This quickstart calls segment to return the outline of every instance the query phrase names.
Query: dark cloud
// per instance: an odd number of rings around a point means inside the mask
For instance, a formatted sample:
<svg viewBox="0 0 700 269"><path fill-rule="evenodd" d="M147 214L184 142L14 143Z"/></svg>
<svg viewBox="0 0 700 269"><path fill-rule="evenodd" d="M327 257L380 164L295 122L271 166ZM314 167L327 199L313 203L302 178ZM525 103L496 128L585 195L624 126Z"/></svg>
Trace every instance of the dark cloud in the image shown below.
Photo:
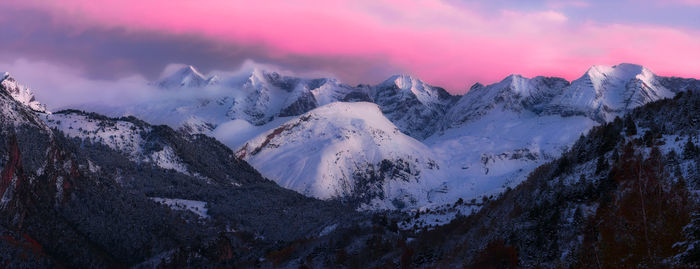
<svg viewBox="0 0 700 269"><path fill-rule="evenodd" d="M0 61L9 62L21 59L52 62L78 69L90 79L101 79L114 80L126 76L139 74L150 80L156 80L165 67L171 63L184 63L196 66L203 72L214 70L236 70L247 60L268 64L273 64L282 68L302 72L311 72L319 70L338 75L342 79L351 83L368 82L375 82L401 70L373 60L337 57L305 57L297 55L277 55L270 53L263 45L243 46L228 43L222 44L194 35L176 35L156 32L130 31L118 28L108 29L93 28L87 29L76 29L55 23L49 23L53 20L50 15L36 10L14 10L1 19L6 26L0 28L0 36L6 37L0 44Z"/></svg>

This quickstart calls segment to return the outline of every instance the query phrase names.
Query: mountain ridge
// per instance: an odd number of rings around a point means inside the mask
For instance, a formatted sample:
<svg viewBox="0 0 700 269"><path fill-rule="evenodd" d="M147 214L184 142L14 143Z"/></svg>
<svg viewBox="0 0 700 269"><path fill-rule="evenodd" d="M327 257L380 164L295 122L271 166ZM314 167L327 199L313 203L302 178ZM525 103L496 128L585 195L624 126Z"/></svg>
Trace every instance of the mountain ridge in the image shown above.
<svg viewBox="0 0 700 269"><path fill-rule="evenodd" d="M518 75L509 75L499 82L487 85L476 83L464 96L453 95L439 87L432 86L410 75L394 75L374 85L349 86L333 78L302 78L269 71L259 67L234 75L218 76L220 83L191 88L184 84L177 87L185 91L205 89L219 94L196 101L186 100L161 105L153 110L147 107L130 110L130 114L161 124L165 123L184 132L208 134L223 142L236 151L249 147L248 153L258 147L249 142L273 133L289 122L297 121L304 115L334 103L353 102L371 102L379 107L381 116L386 118L404 134L412 137L427 146L423 155L440 157L433 159L444 175L431 179L430 188L422 188L422 195L412 194L417 201L433 201L427 204L445 203L463 196L473 197L495 193L516 185L535 167L559 155L582 133L594 126L613 119L642 104L672 96L666 85L689 88L699 85L697 81L655 76L649 69L637 65L621 64L616 66L593 66L580 78L571 82L561 78L540 76L529 78ZM284 167L290 160L265 164L253 161L254 166L280 184L304 193L306 188L289 183L293 169L278 172L275 167ZM353 182L351 174L360 172L370 165L376 166L379 160L363 157L353 161L364 164L335 175L338 181L326 181L329 187L342 182ZM317 146L313 137L294 140L301 145ZM286 156L286 151L263 147L268 157L275 154ZM406 154L395 160L411 163L415 154ZM188 71L203 80L213 76ZM352 135L372 137L370 132L359 132ZM321 117L331 127L333 119ZM396 197L385 196L385 205ZM163 115L169 115L166 122L158 121ZM407 203L408 205L421 206L426 203ZM552 129L561 130L554 133L546 133ZM342 191L351 197L353 191ZM195 69L185 66L185 71ZM333 196L318 195L325 198Z"/></svg>

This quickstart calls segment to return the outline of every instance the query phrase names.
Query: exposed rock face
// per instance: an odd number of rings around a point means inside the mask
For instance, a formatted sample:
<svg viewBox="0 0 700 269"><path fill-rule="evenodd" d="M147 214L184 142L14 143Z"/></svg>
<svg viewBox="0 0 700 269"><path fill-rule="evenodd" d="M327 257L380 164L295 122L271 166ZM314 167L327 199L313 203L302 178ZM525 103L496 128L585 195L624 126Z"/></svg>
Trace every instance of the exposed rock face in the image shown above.
<svg viewBox="0 0 700 269"><path fill-rule="evenodd" d="M477 119L486 114L492 113L494 109L505 110L516 112L538 112L545 108L554 97L562 92L569 84L566 80L559 78L545 77L525 78L519 75L511 75L498 83L486 86L479 84L472 86L469 92L463 96L450 110L447 114L446 119L443 123L443 128L447 128L459 126L469 121Z"/></svg>
<svg viewBox="0 0 700 269"><path fill-rule="evenodd" d="M379 105L384 115L396 125L403 132L410 136L420 139L426 138L436 131L436 127L450 107L456 102L457 98L451 95L441 88L431 86L417 79L404 75L400 75L391 77L382 83L374 87L374 102Z"/></svg>

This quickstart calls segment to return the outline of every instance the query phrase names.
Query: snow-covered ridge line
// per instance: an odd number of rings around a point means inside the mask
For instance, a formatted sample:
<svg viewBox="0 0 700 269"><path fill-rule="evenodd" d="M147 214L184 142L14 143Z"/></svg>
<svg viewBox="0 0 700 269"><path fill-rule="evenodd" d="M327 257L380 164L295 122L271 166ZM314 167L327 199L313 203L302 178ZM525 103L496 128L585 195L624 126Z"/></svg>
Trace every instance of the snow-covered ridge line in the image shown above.
<svg viewBox="0 0 700 269"><path fill-rule="evenodd" d="M65 110L50 114L46 114L41 117L50 127L56 128L64 133L67 137L75 137L88 140L94 143L100 143L126 155L132 160L138 162L149 162L165 169L172 169L178 172L189 175L195 175L188 171L187 165L183 163L170 146L166 145L159 150L150 149L144 136L153 130L148 124L132 117L115 119L106 117L95 113L87 113L75 110Z"/></svg>
<svg viewBox="0 0 700 269"><path fill-rule="evenodd" d="M219 83L218 77L214 75L207 77L198 71L194 66L190 65L183 67L174 73L167 76L158 81L153 83L153 85L163 88L167 89L178 88L194 88L215 85Z"/></svg>
<svg viewBox="0 0 700 269"><path fill-rule="evenodd" d="M151 104L125 109L125 114L133 114L159 124L168 124L176 128L185 127L193 132L207 133L211 128L190 128L192 116L196 117L198 122L214 127L232 120L244 120L256 126L262 126L281 117L298 116L315 108L334 102L347 102L366 101L378 104L384 115L406 134L418 139L424 139L439 131L459 126L470 120L478 118L492 109L503 109L517 111L530 111L538 114L567 116L582 115L599 122L610 120L630 109L655 100L671 97L677 90L675 84L695 85L691 82L682 82L677 78L658 77L648 69L638 65L620 64L615 66L593 66L580 78L571 82L557 77L540 77L528 78L518 75L511 75L499 82L485 86L477 83L463 96L453 95L441 88L429 85L417 78L406 75L395 75L376 85L364 85L350 86L332 78L318 78L314 79L289 76L256 68L247 73L226 76L204 75L191 66L185 66L154 84L183 88L212 88L221 93L221 97L193 102L189 100L155 107ZM164 114L161 110L167 110L177 120L152 117Z"/></svg>
<svg viewBox="0 0 700 269"><path fill-rule="evenodd" d="M3 72L1 76L0 83L2 86L14 99L23 104L32 110L39 112L45 113L49 113L47 110L45 105L37 101L35 96L31 89L25 86L20 84L7 72Z"/></svg>
<svg viewBox="0 0 700 269"><path fill-rule="evenodd" d="M215 92L217 97L205 96L194 102L190 98L168 104L140 104L115 111L99 111L101 108L90 108L106 114L136 115L150 122L170 125L174 128L184 127L194 132L202 132L207 130L189 127L192 117L214 127L232 120L244 120L256 126L262 126L278 118L297 116L316 108L333 102L350 102L365 101L377 103L385 115L393 121L404 133L420 139L424 138L431 134L438 120L457 99L442 88L431 86L416 78L405 75L396 75L375 86L365 85L350 86L332 78L304 78L289 76L256 68L241 74L224 74L204 75L191 66L185 66L151 84L168 89L180 88L185 91L189 90L204 89L209 93ZM166 119L162 118L163 110L173 117Z"/></svg>
<svg viewBox="0 0 700 269"><path fill-rule="evenodd" d="M186 66L156 82L166 94L171 88L182 88L177 91L206 92L201 98L185 98L121 108L121 112L110 111L110 115L134 115L157 124L167 124L185 133L210 135L227 144L239 157L248 161L264 175L283 186L313 197L328 199L350 197L363 203L362 209L424 207L452 203L459 198L468 199L494 194L520 183L532 169L557 156L583 132L643 104L672 96L683 89L700 88L696 80L659 77L639 65L621 64L613 67L595 66L573 83L560 78L511 76L491 85L475 84L467 94L459 97L407 75L396 75L378 84L351 86L331 78L299 78L257 68L246 73L229 76L204 75L191 66ZM141 144L114 138L109 136L91 138L128 152L137 152L135 158L152 162L164 168L186 171L168 147L159 148L159 154L150 154L144 159L137 151L142 149Z"/></svg>
<svg viewBox="0 0 700 269"><path fill-rule="evenodd" d="M429 190L439 187L439 182L432 179L441 178L439 163L430 155L430 150L418 141L402 133L389 121L384 117L376 104L361 102L357 103L333 103L308 112L250 140L237 151L237 155L259 169L263 175L276 181L280 185L311 196L325 199L344 198L372 204L374 208L401 208L426 203Z"/></svg>

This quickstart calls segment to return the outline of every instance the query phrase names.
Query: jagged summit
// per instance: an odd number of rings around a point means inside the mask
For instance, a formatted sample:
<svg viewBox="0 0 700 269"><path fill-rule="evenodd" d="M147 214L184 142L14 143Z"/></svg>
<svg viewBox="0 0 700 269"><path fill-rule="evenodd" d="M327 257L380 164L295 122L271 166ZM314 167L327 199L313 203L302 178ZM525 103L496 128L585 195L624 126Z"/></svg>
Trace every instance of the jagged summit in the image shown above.
<svg viewBox="0 0 700 269"><path fill-rule="evenodd" d="M219 82L219 78L217 76L213 76L207 77L201 73L193 66L188 65L179 69L173 73L165 76L154 84L158 86L164 88L192 88L203 87L216 84Z"/></svg>
<svg viewBox="0 0 700 269"><path fill-rule="evenodd" d="M37 101L35 96L32 90L25 86L20 84L7 72L3 72L0 80L0 84L2 84L2 86L14 99L30 108L31 109L38 112L46 113L48 112L45 105Z"/></svg>
<svg viewBox="0 0 700 269"><path fill-rule="evenodd" d="M477 82L473 84L469 89L469 91L470 91L478 89L485 87L486 86L481 83Z"/></svg>
<svg viewBox="0 0 700 269"><path fill-rule="evenodd" d="M499 108L518 112L529 111L538 114L568 116L579 115L588 117L599 122L609 121L624 112L647 103L666 98L672 97L678 90L670 90L666 85L686 85L678 88L692 88L693 81L685 82L675 79L659 77L646 67L634 64L623 63L613 66L596 65L589 68L586 73L576 80L569 82L561 78L540 76L531 78L527 78L520 75L510 75L499 82L485 86L478 83L473 86L448 113L449 122L444 123L447 127L459 125L472 119L478 118L495 108Z"/></svg>
<svg viewBox="0 0 700 269"><path fill-rule="evenodd" d="M413 84L423 84L423 82L407 74L397 74L391 76L382 82L378 85L379 87L384 86L391 86L395 85L396 86L400 89L405 90L411 89Z"/></svg>
<svg viewBox="0 0 700 269"><path fill-rule="evenodd" d="M649 69L641 65L629 63L621 63L613 66L601 65L594 65L588 69L586 73L591 73L595 72L602 73L614 73L632 75L638 74L644 72L651 72Z"/></svg>
<svg viewBox="0 0 700 269"><path fill-rule="evenodd" d="M380 106L383 114L405 133L415 138L422 139L431 135L435 130L438 123L444 115L457 99L442 88L438 87L432 86L414 77L407 75L394 75L383 82L373 87L373 101Z"/></svg>
<svg viewBox="0 0 700 269"><path fill-rule="evenodd" d="M391 76L376 86L376 88L391 88L393 87L399 90L412 93L418 97L423 101L430 102L435 101L430 99L448 99L451 95L447 91L440 87L432 86L417 78L406 74L400 74Z"/></svg>
<svg viewBox="0 0 700 269"><path fill-rule="evenodd" d="M447 121L443 123L443 129L461 125L465 122L479 118L495 109L514 111L515 112L528 111L537 112L547 105L550 100L568 86L569 82L561 78L540 76L532 78L527 78L520 75L510 75L499 82L486 86L477 83L453 106L447 114Z"/></svg>
<svg viewBox="0 0 700 269"><path fill-rule="evenodd" d="M613 66L607 66L597 65L592 67L580 78L576 80L558 96L553 101L548 112L559 114L578 114L588 116L598 121L609 121L621 113L650 102L665 98L673 97L674 93L662 85L660 78L648 69L642 66L633 64L621 64Z"/></svg>

